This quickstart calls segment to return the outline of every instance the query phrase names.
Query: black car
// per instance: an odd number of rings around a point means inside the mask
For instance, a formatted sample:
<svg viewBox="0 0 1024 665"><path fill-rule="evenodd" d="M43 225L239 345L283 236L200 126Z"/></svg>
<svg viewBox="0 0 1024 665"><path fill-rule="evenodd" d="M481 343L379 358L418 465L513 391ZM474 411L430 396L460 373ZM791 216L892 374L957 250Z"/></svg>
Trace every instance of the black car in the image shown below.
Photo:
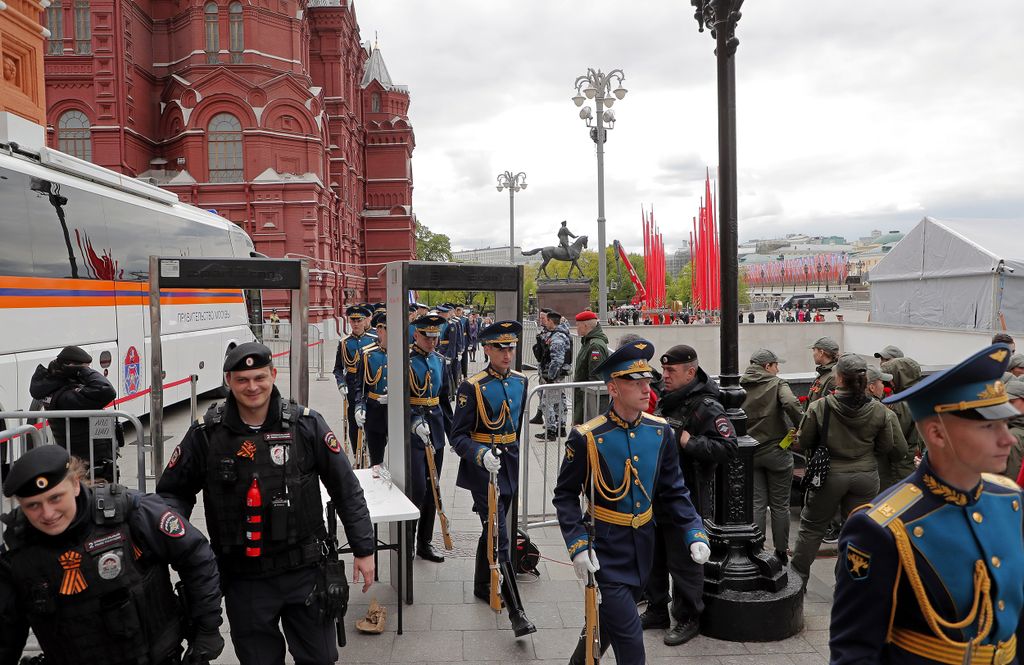
<svg viewBox="0 0 1024 665"><path fill-rule="evenodd" d="M808 310L829 311L837 311L840 307L837 301L833 299L822 297L813 297L811 298L801 299L799 305L803 308Z"/></svg>

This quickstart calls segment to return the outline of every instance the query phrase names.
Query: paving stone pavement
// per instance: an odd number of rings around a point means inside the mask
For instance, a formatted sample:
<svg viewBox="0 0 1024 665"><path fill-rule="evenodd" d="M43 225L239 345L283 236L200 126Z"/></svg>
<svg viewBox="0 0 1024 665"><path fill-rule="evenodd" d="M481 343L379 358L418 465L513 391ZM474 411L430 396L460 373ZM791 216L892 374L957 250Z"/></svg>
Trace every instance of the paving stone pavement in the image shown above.
<svg viewBox="0 0 1024 665"><path fill-rule="evenodd" d="M518 640L512 635L506 614L496 614L472 595L472 556L480 527L478 518L471 512L469 492L454 487L459 459L449 450L440 476L444 504L450 518L456 548L442 565L414 559L415 603L404 608L404 633L397 636L396 593L389 583L389 552L380 553L379 580L365 596L353 585L351 604L346 620L348 645L340 651L339 662L356 664L415 663L443 662L457 664L566 663L583 623L583 588L574 575L557 527L534 528L529 533L545 558L539 565L540 579L519 581L528 617L539 627L537 633ZM805 630L794 638L772 643L742 643L722 641L700 636L683 646L668 647L662 643L663 630L646 631L645 640L648 662L652 665L823 665L828 662L828 625L831 602L834 558L821 558L814 565L805 605ZM341 427L340 400L332 377L329 381L310 380L310 406L324 415L335 432ZM386 632L379 635L359 634L354 625L374 597L388 609ZM189 424L188 403L169 407L165 412L165 434L170 436L165 453L169 455ZM541 497L543 457L535 446L531 456L531 497ZM225 624L223 631L228 646L215 664L237 663ZM122 463L127 483L135 485L134 448L128 447L129 464ZM197 505L192 522L205 531L202 507ZM282 371L277 385L287 387L288 375ZM551 444L557 460L561 444ZM603 662L616 662L610 650ZM201 413L212 400L201 400ZM439 532L433 541L441 544ZM530 507L539 511L539 502ZM793 538L797 531L794 518Z"/></svg>

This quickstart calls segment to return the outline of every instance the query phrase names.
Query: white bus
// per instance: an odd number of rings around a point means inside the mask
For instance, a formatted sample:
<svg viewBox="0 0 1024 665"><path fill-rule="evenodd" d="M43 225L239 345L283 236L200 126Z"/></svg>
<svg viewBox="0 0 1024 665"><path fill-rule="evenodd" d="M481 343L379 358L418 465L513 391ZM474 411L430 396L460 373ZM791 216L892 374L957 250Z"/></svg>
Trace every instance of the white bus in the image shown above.
<svg viewBox="0 0 1024 665"><path fill-rule="evenodd" d="M148 308L149 255L180 256L250 257L255 254L252 241L237 225L201 209L180 203L177 196L157 187L47 148L31 154L0 142L0 410L29 409L32 404L28 386L37 365L46 365L65 345L79 345L93 356L93 367L105 374L117 391L117 408L139 416L150 412L150 326ZM197 373L199 393L221 386L224 354L239 343L252 340L248 294L241 290L166 289L161 291L164 385L171 384ZM165 405L189 398L188 381L166 390ZM254 316L259 318L257 292L253 296Z"/></svg>

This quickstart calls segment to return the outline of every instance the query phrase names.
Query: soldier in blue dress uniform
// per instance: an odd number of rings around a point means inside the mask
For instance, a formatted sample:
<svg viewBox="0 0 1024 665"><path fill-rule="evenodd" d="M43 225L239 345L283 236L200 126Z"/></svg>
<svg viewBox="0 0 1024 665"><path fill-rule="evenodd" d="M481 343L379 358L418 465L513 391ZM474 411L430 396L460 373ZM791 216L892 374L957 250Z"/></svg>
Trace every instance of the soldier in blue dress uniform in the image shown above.
<svg viewBox="0 0 1024 665"><path fill-rule="evenodd" d="M467 379L458 389L451 440L453 449L461 458L456 486L469 490L473 499L472 509L480 517L483 528L477 547L474 580L474 596L489 601L489 573L487 527L488 508L487 495L491 472L496 473L498 482L498 558L502 575L501 594L516 636L521 637L537 630L525 615L510 557L510 542L506 519L518 488L519 466L519 447L518 442L528 378L511 368L523 325L515 321L499 321L481 331L479 338L489 362L486 369Z"/></svg>
<svg viewBox="0 0 1024 665"><path fill-rule="evenodd" d="M435 313L417 318L413 342L409 351L409 374L411 422L409 427L411 451L411 482L408 495L420 510L416 537L417 545L416 552L421 558L440 563L445 558L431 542L436 515L436 508L431 491L423 437L429 437L434 449L435 466L440 477L445 444L446 425L451 419L444 359L434 350L440 336L444 319Z"/></svg>
<svg viewBox="0 0 1024 665"><path fill-rule="evenodd" d="M388 386L387 377L387 329L386 312L378 311L371 320L372 327L378 337L376 342L363 348L361 359L358 364L360 380L356 384L356 393L353 399L355 403L355 422L364 429L371 465L383 464L388 431L387 414Z"/></svg>
<svg viewBox="0 0 1024 665"><path fill-rule="evenodd" d="M654 503L658 505L659 519L667 520L683 532L691 559L702 565L710 556L708 539L681 475L675 433L664 419L643 413L648 404L653 373L648 361L654 356L654 346L642 339L620 347L594 370L607 384L612 404L604 414L573 429L567 441L553 500L563 537L578 577L595 574L602 598L599 611L602 651L610 644L620 665L644 664L645 658L642 629L636 606L652 564L655 542ZM585 646L581 640L569 663L583 663ZM586 529L592 514L596 519L593 542ZM587 496L587 514L580 509L580 494ZM591 479L591 469L598 471ZM596 505L589 505L591 495Z"/></svg>
<svg viewBox="0 0 1024 665"><path fill-rule="evenodd" d="M1016 438L1007 429L1007 419L1020 415L1009 402L1001 379L1012 353L1008 344L993 344L950 369L931 376L908 389L882 401L889 403L906 401L928 450L914 473L850 515L840 537L836 587L831 623L831 664L857 664L992 663L999 665L1016 663L1024 592L1024 549L1022 545L1022 491L1013 481L1000 476Z"/></svg>
<svg viewBox="0 0 1024 665"><path fill-rule="evenodd" d="M357 431L357 425L355 421L355 402L353 398L357 382L361 379L358 373L357 365L361 357L361 349L376 341L376 336L367 330L372 312L370 306L363 304L350 306L346 310L346 315L349 319L352 332L339 343L333 373L337 381L339 390L346 399L347 407L346 417L348 440L353 441Z"/></svg>

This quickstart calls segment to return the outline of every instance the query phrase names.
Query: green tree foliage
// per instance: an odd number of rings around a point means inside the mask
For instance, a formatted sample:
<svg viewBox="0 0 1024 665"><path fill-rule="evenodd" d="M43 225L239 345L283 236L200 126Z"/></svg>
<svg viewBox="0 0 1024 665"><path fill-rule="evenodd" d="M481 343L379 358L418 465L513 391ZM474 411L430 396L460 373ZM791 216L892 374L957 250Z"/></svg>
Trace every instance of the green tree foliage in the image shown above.
<svg viewBox="0 0 1024 665"><path fill-rule="evenodd" d="M434 233L424 224L416 222L416 255L418 260L444 262L452 261L452 252L450 239L447 235L440 233Z"/></svg>

